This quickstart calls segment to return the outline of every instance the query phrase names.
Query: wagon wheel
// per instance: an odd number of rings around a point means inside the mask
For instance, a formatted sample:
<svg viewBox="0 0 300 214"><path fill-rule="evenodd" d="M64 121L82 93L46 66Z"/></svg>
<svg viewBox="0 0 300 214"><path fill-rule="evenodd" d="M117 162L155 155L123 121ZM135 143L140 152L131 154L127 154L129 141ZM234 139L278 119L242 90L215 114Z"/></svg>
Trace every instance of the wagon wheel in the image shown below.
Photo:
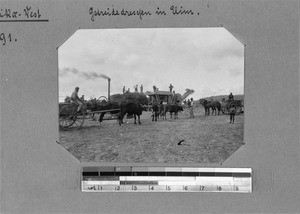
<svg viewBox="0 0 300 214"><path fill-rule="evenodd" d="M107 98L104 96L100 96L98 99L99 101L103 100L107 101Z"/></svg>
<svg viewBox="0 0 300 214"><path fill-rule="evenodd" d="M74 130L78 129L83 125L85 118L85 114L81 112L77 113L76 114L78 106L79 105L68 105L61 108L59 114L59 125L60 129L65 130Z"/></svg>
<svg viewBox="0 0 300 214"><path fill-rule="evenodd" d="M230 103L229 106L229 110L231 108L235 108L235 114L240 114L242 112L242 108L240 102L236 102L238 101L234 102L234 101Z"/></svg>
<svg viewBox="0 0 300 214"><path fill-rule="evenodd" d="M229 109L227 105L225 106L223 106L222 109L221 109L223 114L229 115Z"/></svg>
<svg viewBox="0 0 300 214"><path fill-rule="evenodd" d="M229 115L230 111L229 113L229 105L225 104L227 105L222 106L221 109L222 113L228 115Z"/></svg>
<svg viewBox="0 0 300 214"><path fill-rule="evenodd" d="M236 113L234 114L240 114L242 111L242 106L240 104L233 101L231 102L230 102L224 106L223 105L222 110L223 114L227 114L226 115L230 114L229 108L230 110L230 108L234 108L236 109Z"/></svg>
<svg viewBox="0 0 300 214"><path fill-rule="evenodd" d="M242 107L240 106L236 106L236 114L241 114L242 112Z"/></svg>

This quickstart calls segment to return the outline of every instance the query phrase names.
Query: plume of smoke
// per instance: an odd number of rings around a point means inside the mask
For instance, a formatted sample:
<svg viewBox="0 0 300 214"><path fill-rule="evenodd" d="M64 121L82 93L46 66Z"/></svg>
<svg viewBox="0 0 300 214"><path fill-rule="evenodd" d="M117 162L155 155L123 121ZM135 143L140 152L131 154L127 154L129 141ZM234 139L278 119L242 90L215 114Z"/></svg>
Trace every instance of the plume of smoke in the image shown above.
<svg viewBox="0 0 300 214"><path fill-rule="evenodd" d="M82 72L82 76L83 76L88 80L90 79L101 78L105 79L110 80L110 78L104 74L99 74L95 72Z"/></svg>
<svg viewBox="0 0 300 214"><path fill-rule="evenodd" d="M100 74L100 77L105 79L109 79L107 80L111 79L107 76L103 74Z"/></svg>
<svg viewBox="0 0 300 214"><path fill-rule="evenodd" d="M106 75L104 74L100 74L95 72L82 72L78 70L75 68L63 68L65 69L60 69L59 74L60 76L64 76L69 74L78 75L83 77L87 80L98 78L101 78L109 80L111 79Z"/></svg>
<svg viewBox="0 0 300 214"><path fill-rule="evenodd" d="M59 69L59 76L62 76L60 77L65 76L71 74L77 75L81 73L76 69L75 68L69 69L71 68L65 68L63 69Z"/></svg>

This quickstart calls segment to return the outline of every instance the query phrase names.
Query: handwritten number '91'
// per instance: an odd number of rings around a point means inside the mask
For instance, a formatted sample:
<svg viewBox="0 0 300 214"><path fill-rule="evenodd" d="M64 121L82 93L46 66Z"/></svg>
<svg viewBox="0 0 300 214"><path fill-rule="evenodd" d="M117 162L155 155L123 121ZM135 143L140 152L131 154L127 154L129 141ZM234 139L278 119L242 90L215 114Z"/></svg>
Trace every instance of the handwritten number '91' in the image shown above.
<svg viewBox="0 0 300 214"><path fill-rule="evenodd" d="M7 36L5 33L1 33L0 36L0 40L2 43L2 45L6 45L8 42L12 42L13 41L11 33L10 32ZM16 41L17 41L17 39L13 40Z"/></svg>

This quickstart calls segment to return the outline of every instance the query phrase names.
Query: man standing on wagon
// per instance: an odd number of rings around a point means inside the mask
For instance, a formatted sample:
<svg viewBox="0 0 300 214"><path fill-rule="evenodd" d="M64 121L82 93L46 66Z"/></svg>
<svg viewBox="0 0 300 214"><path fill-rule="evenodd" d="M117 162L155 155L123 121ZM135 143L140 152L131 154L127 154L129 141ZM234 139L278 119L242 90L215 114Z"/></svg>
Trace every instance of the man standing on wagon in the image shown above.
<svg viewBox="0 0 300 214"><path fill-rule="evenodd" d="M170 91L171 93L174 87L171 83L169 86Z"/></svg>
<svg viewBox="0 0 300 214"><path fill-rule="evenodd" d="M82 111L83 106L83 102L82 101L79 97L78 95L79 87L76 87L70 98L72 104L73 103L79 105L76 113L78 113L81 109Z"/></svg>

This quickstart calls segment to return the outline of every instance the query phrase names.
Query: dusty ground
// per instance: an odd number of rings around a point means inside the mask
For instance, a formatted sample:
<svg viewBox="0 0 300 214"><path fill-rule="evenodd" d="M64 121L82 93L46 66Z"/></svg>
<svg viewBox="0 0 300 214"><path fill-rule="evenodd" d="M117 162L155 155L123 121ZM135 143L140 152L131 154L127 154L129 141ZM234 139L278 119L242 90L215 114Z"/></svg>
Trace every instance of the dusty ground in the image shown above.
<svg viewBox="0 0 300 214"><path fill-rule="evenodd" d="M115 162L122 163L221 163L233 154L237 149L243 145L244 114L237 115L235 119L235 124L230 124L228 115L205 116L202 108L198 106L195 110L195 118L189 118L189 114L187 109L183 112L179 113L179 119L169 119L169 113L166 121L160 119L156 122L152 122L149 112L143 112L141 119L142 126L133 124L133 119L124 120L125 125L119 126L116 120L108 120L100 123L87 118L83 126L80 130L72 131L60 131L60 139L59 143L78 159L82 162L102 162L111 163ZM176 145L180 140L184 140L181 145Z"/></svg>

